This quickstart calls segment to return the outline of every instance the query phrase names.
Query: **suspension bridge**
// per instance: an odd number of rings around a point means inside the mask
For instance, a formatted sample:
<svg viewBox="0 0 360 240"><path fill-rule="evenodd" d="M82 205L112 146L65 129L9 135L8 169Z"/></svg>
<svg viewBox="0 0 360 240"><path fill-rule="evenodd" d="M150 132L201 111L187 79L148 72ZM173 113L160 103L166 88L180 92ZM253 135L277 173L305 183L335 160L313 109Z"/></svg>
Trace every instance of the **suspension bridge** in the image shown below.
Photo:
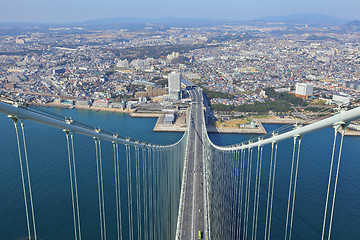
<svg viewBox="0 0 360 240"><path fill-rule="evenodd" d="M270 135L229 146L218 146L213 143L206 132L203 95L201 90L195 87L189 91L192 101L187 121L188 125L187 130L178 142L171 145L159 145L138 141L83 124L70 118L65 119L61 116L15 103L11 104L0 102L0 111L13 122L16 138L17 156L21 180L26 223L23 230L27 232L27 239L42 239L37 226L37 205L33 195L29 162L33 161L28 155L28 145L25 132L27 122L37 122L63 131L65 141L64 150L67 154L68 171L73 233L72 239L82 239L84 235L82 208L78 190L77 167L81 157L76 154L76 137L82 135L92 138L93 145L89 147L96 163L97 209L98 227L91 239L147 239L151 240L166 239L267 239L279 238L292 239L293 234L299 166L302 154L306 149L302 148L302 143L310 133L329 127L333 127L333 143L328 148L330 166L328 172L327 188L324 194L322 216L318 216L322 223L318 230L318 239L330 239L332 231L336 196L345 130L350 122L360 118L360 108L339 112L333 116L305 126L288 126L278 130ZM274 222L279 223L274 217L274 203L277 199L276 180L279 158L282 154L280 146L285 141L291 141L287 184L286 201L282 206L283 220L284 226L274 232ZM104 155L104 146L110 144L112 150L111 159L113 166L113 192L115 199L113 206L108 207L106 198L110 193L105 191L104 178L104 163L109 161L109 154ZM122 163L125 167L126 179L121 179ZM110 229L109 225L117 226Z"/></svg>

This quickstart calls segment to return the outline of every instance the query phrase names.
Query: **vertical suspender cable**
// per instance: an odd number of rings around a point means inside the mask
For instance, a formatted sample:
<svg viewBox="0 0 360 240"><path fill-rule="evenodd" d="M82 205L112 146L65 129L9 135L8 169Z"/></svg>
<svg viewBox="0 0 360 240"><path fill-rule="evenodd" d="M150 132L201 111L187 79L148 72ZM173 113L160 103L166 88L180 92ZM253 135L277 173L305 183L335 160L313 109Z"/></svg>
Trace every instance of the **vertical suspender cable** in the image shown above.
<svg viewBox="0 0 360 240"><path fill-rule="evenodd" d="M300 150L302 137L300 135L298 143L298 149L296 165L294 181L293 197L292 202L292 206L290 222L289 239L290 240L291 240L292 233L293 221L294 212L295 202L296 191L297 183L298 170L298 166L300 155Z"/></svg>
<svg viewBox="0 0 360 240"><path fill-rule="evenodd" d="M241 189L240 185L241 181L241 171L242 161L241 163L242 155L242 150L238 150L238 154L237 161L238 162L237 171L238 173L236 186L237 190L236 203L236 216L235 237L236 235L239 239L241 227L240 224L240 199Z"/></svg>
<svg viewBox="0 0 360 240"><path fill-rule="evenodd" d="M223 190L223 207L224 211L222 212L227 212L228 214L229 210L228 197L229 192L225 191L224 187ZM228 180L229 178L228 169L225 169L223 176L223 178L224 184L221 186L229 186ZM230 225L227 218L224 222L225 225L223 229L223 234L228 234L229 226ZM223 151L223 161L221 161L225 164L229 164L227 162L227 152L225 151Z"/></svg>
<svg viewBox="0 0 360 240"><path fill-rule="evenodd" d="M297 136L294 136L293 141L293 149L292 158L290 174L289 184L288 197L287 209L286 220L285 231L285 235L284 239L286 240L287 239L288 227L289 213L290 209L290 205L292 189L293 176L294 164L295 158L296 146Z"/></svg>
<svg viewBox="0 0 360 240"><path fill-rule="evenodd" d="M252 175L252 158L253 150L251 147L249 150L249 154L250 156L248 157L249 161L248 163L249 165L248 182L247 193L247 198L246 217L246 224L245 235L245 239L247 239L248 227L249 224L248 223L249 212L250 200L251 181Z"/></svg>
<svg viewBox="0 0 360 240"><path fill-rule="evenodd" d="M241 149L241 161L240 178L240 189L239 193L240 199L239 216L239 234L237 235L241 236L241 232L242 226L241 228L242 220L242 213L243 195L243 188L244 176L245 158L245 150L243 149Z"/></svg>
<svg viewBox="0 0 360 240"><path fill-rule="evenodd" d="M148 201L147 180L147 174L146 170L147 166L146 162L147 158L147 152L146 148L143 148L142 150L143 162L142 160L143 166L142 178L143 182L143 191L144 211L143 216L144 228L144 232L145 240L148 240L148 205L147 207Z"/></svg>
<svg viewBox="0 0 360 240"><path fill-rule="evenodd" d="M150 240L154 239L152 237L152 215L153 217L152 210L152 193L151 182L152 184L151 177L151 169L149 165L151 158L151 148L148 148L147 152L147 156L146 163L145 167L147 175L147 193L146 191L147 199L147 208L148 214L147 212L148 222L148 239Z"/></svg>
<svg viewBox="0 0 360 240"><path fill-rule="evenodd" d="M235 150L235 154L234 158L235 164L234 166L235 170L235 174L234 185L235 189L234 202L234 217L233 221L234 221L233 227L234 229L234 233L233 237L236 238L237 238L237 228L238 220L237 222L238 216L238 210L237 212L238 207L239 207L237 203L238 203L239 188L239 184L240 166L240 157L239 159L240 152L239 150Z"/></svg>
<svg viewBox="0 0 360 240"><path fill-rule="evenodd" d="M78 197L77 180L76 171L75 156L74 143L73 139L73 135L71 132L70 134L72 149L72 154L73 166L74 178L75 196L76 204L77 216L78 232L79 240L81 240L81 235L80 220L79 203Z"/></svg>
<svg viewBox="0 0 360 240"><path fill-rule="evenodd" d="M274 161L273 168L272 181L271 198L270 208L269 215L269 219L268 234L268 238L266 239L270 239L271 225L272 216L273 200L274 190L275 176L276 170L277 154L278 142L276 142L275 145Z"/></svg>
<svg viewBox="0 0 360 240"><path fill-rule="evenodd" d="M218 224L217 225L219 230L217 232L218 235L216 237L217 239L221 237L222 235L221 230L222 232L223 227L223 223L220 218L219 216L219 212L223 212L222 203L222 199L223 195L221 191L222 190L219 186L219 185L222 186L222 178L223 172L222 174L223 169L218 174L217 179L218 177L218 181L216 181L216 185L217 193L219 193L217 197L215 194L216 203L217 203L216 207L217 209L215 210L216 214L215 216L218 220ZM219 163L222 163L222 151L219 151L219 157L218 161L215 166L216 166L217 169L219 169Z"/></svg>
<svg viewBox="0 0 360 240"><path fill-rule="evenodd" d="M232 201L233 197L234 189L233 181L234 177L234 167L230 165L231 161L233 158L233 150L229 150L231 151L227 151L226 160L228 171L230 171L230 174L228 174L229 190L228 200ZM227 219L228 217L229 226L228 235L231 237L233 237L232 228L233 230L233 224L234 224L232 220L233 218L233 205L228 203L227 202L228 207L228 211L227 209L228 215Z"/></svg>
<svg viewBox="0 0 360 240"><path fill-rule="evenodd" d="M253 209L252 227L252 240L254 240L255 230L255 223L256 205L257 197L258 185L257 185L259 174L259 170L260 152L260 147L262 146L258 146L257 151L257 158L255 178L254 194Z"/></svg>
<svg viewBox="0 0 360 240"><path fill-rule="evenodd" d="M325 228L327 215L327 211L328 205L330 188L332 175L333 168L333 164L335 152L336 143L338 126L334 126L334 138L332 154L331 162L329 171L329 175L327 191L325 206L323 222L322 235L321 240L323 240L325 236L324 237L325 232Z"/></svg>
<svg viewBox="0 0 360 240"><path fill-rule="evenodd" d="M156 149L154 149L153 152L153 173L153 179L154 183L153 188L153 205L154 211L153 209L154 220L153 231L154 235L154 239L159 239L159 233L157 227L158 227L157 218L158 220L157 203L158 199L157 184L157 174L155 164L157 164L156 153Z"/></svg>
<svg viewBox="0 0 360 240"><path fill-rule="evenodd" d="M233 150L232 153L231 161L234 165L233 166L233 170L232 189L233 189L232 200L235 204L236 199L238 187L236 183L237 183L237 179L239 170L237 166L238 166L237 155L237 150ZM236 232L235 234L236 228L235 230L236 224L236 207L234 203L233 205L232 203L232 216L231 220L232 224L231 233L232 238L236 238Z"/></svg>
<svg viewBox="0 0 360 240"><path fill-rule="evenodd" d="M116 214L117 235L117 240L120 240L120 223L119 218L120 214L119 205L118 185L118 181L117 164L117 153L116 149L117 147L115 142L111 142L113 143L113 147L114 165L114 172L115 188L115 192Z"/></svg>
<svg viewBox="0 0 360 240"><path fill-rule="evenodd" d="M117 171L117 184L118 198L119 214L119 218L120 236L120 240L124 239L123 238L122 227L122 214L121 199L120 176L119 156L119 146L120 145L116 144L116 155L117 165L116 163Z"/></svg>
<svg viewBox="0 0 360 240"><path fill-rule="evenodd" d="M228 228L227 232L229 236L232 236L232 231L231 233L233 223L232 218L232 204L230 204L230 202L232 199L233 188L232 185L232 181L234 169L232 166L230 169L230 162L233 152L231 151L226 151L225 154L225 160L226 164L229 174L226 175L227 183L227 184L229 187L229 192L227 193L226 210L227 214L228 212L227 219L227 223Z"/></svg>
<svg viewBox="0 0 360 240"><path fill-rule="evenodd" d="M169 204L170 205L169 207L170 211L168 214L170 222L168 236L167 234L167 238L171 238L172 228L176 225L176 221L173 221L176 216L176 212L174 210L176 207L175 200L175 196L174 194L176 190L175 187L177 186L173 183L176 181L177 177L175 167L176 169L175 163L176 165L175 156L180 156L178 150L178 145L173 148L168 150L169 154L169 159L166 160L166 166L167 166L169 170L167 172L168 177L169 181L169 195L171 200Z"/></svg>
<svg viewBox="0 0 360 240"><path fill-rule="evenodd" d="M161 227L160 222L161 224L160 204L159 203L161 198L160 197L160 158L159 149L156 149L157 155L157 167L156 174L157 182L156 186L157 190L157 199L156 204L157 214L157 226L158 238L156 239L162 239L161 236Z"/></svg>
<svg viewBox="0 0 360 240"><path fill-rule="evenodd" d="M152 183L151 187L152 191L152 207L151 205L152 213L152 236L154 240L158 239L157 238L156 233L156 199L156 185L155 166L155 149L152 149L151 154L151 178L150 180Z"/></svg>
<svg viewBox="0 0 360 240"><path fill-rule="evenodd" d="M164 170L167 172L168 186L168 194L170 199L169 206L170 211L166 214L168 214L169 222L170 223L168 227L167 237L169 240L171 235L172 229L172 227L176 225L176 224L173 220L173 216L175 216L173 209L175 208L175 204L174 202L175 198L174 195L175 189L175 185L173 185L177 177L176 175L176 171L174 171L175 163L175 157L173 156L178 156L179 153L177 151L177 146L174 147L174 148L167 150L168 154L168 159L165 159L165 166L167 166L168 167Z"/></svg>
<svg viewBox="0 0 360 240"><path fill-rule="evenodd" d="M99 160L99 154L98 139L96 138L94 138L95 143L96 157L97 175L98 191L99 209L100 228L100 230L101 240L104 240L103 220L102 208L101 191L100 177Z"/></svg>
<svg viewBox="0 0 360 240"><path fill-rule="evenodd" d="M136 186L137 204L137 221L138 235L138 239L143 239L142 236L141 218L140 203L140 171L140 162L139 164L140 156L140 152L138 147L135 147L136 165Z"/></svg>
<svg viewBox="0 0 360 240"><path fill-rule="evenodd" d="M230 153L229 161L231 164L231 173L232 173L230 181L231 187L231 201L234 202L235 198L235 193L236 189L235 185L236 173L236 169L235 164L236 166L235 157L236 152L235 150L231 150ZM230 235L233 239L235 236L234 232L235 218L235 208L234 204L231 204L230 207L230 224L231 222L230 228L230 232L229 237Z"/></svg>
<svg viewBox="0 0 360 240"><path fill-rule="evenodd" d="M179 204L180 200L181 189L180 180L182 176L181 173L181 169L180 165L183 160L183 151L182 153L183 148L183 144L184 140L176 147L177 151L177 155L173 155L173 162L170 164L173 164L173 169L175 177L173 180L172 188L173 190L173 228L171 233L174 232L175 235L178 215ZM205 174L205 166L203 166L204 170L203 169L203 174Z"/></svg>
<svg viewBox="0 0 360 240"><path fill-rule="evenodd" d="M171 218L171 204L172 198L170 186L170 167L168 163L171 162L170 159L170 151L168 148L167 150L163 150L160 155L161 155L161 163L164 167L165 174L165 186L161 187L164 188L165 195L163 195L167 197L163 198L159 198L164 202L161 203L160 201L160 205L166 208L168 211L164 211L163 218L161 218L168 222L165 227L164 231L163 231L166 235L162 237L168 239L170 235L168 235L171 230L171 223L172 225ZM175 177L174 174L173 177Z"/></svg>
<svg viewBox="0 0 360 240"><path fill-rule="evenodd" d="M219 212L223 212L223 205L222 203L223 199L223 195L221 191L223 189L219 188L219 184L221 187L223 183L222 182L223 168L222 170L219 174L218 178L218 182L216 184L217 191L219 194L219 196L215 196L216 198L218 208L216 212L216 216L218 219L219 224L218 226L220 230L217 232L218 234L217 238L219 238L222 236L223 224L219 216ZM218 170L219 163L223 163L222 155L222 151L219 151L219 161L217 162L217 166Z"/></svg>
<svg viewBox="0 0 360 240"><path fill-rule="evenodd" d="M172 188L171 186L173 198L172 196L173 201L172 205L173 227L169 237L171 237L172 232L176 233L176 227L179 204L181 187L179 184L179 180L181 176L180 169L180 164L183 159L182 148L183 143L182 142L175 148L176 150L176 154L175 156L172 152L173 160L172 162L171 162L174 175L174 178L172 182ZM203 169L203 174L205 174L205 172Z"/></svg>
<svg viewBox="0 0 360 240"><path fill-rule="evenodd" d="M265 228L264 239L266 240L268 235L268 228L269 210L270 201L271 185L272 173L274 149L274 142L272 142L271 149L271 155L270 162L268 186L267 202L266 215Z"/></svg>
<svg viewBox="0 0 360 240"><path fill-rule="evenodd" d="M249 179L250 169L249 171L250 163L250 148L248 148L247 165L246 183L245 196L244 216L244 228L243 237L242 235L243 240L245 240L247 237L247 217L248 195Z"/></svg>
<svg viewBox="0 0 360 240"><path fill-rule="evenodd" d="M162 208L160 211L163 209L167 209L167 211L161 211L164 213L160 215L160 223L167 222L166 226L162 230L163 224L161 224L160 232L162 233L161 239L168 239L168 235L167 235L171 227L171 221L170 214L171 210L170 205L171 200L170 187L169 182L170 184L170 176L169 172L170 170L168 165L166 164L171 161L170 160L170 155L169 150L162 150L159 155L160 161L160 172L165 172L164 180L159 182L164 184L160 186L160 190L161 188L160 195L166 196L165 198L161 197L160 198L160 203L159 203ZM161 170L162 166L164 166L163 170Z"/></svg>
<svg viewBox="0 0 360 240"><path fill-rule="evenodd" d="M328 240L330 240L331 235L332 225L334 209L335 200L337 189L338 178L340 165L341 158L342 152L343 142L345 130L345 129L344 125L342 128L341 137L340 147L339 152L337 168L336 173L334 189L332 204L330 219L329 228L328 236Z"/></svg>
<svg viewBox="0 0 360 240"><path fill-rule="evenodd" d="M259 204L260 189L261 177L262 164L263 150L263 146L261 146L260 153L259 173L259 175L257 185L257 190L258 188L257 194L256 205L255 222L255 226L254 230L255 234L254 235L254 239L256 239L257 233L258 214Z"/></svg>
<svg viewBox="0 0 360 240"><path fill-rule="evenodd" d="M31 238L30 222L29 218L28 209L27 199L25 182L24 177L23 166L22 161L22 157L20 145L20 141L19 136L17 123L18 119L16 118L10 118L13 120L15 128L16 133L17 143L19 158L21 175L23 190L24 199L26 216L27 224L28 236L30 240Z"/></svg>
<svg viewBox="0 0 360 240"><path fill-rule="evenodd" d="M220 212L227 212L227 211L226 193L224 189L226 187L222 187L224 188L221 188L221 193L222 207L222 211ZM226 170L227 170L225 167L222 173L221 180L221 186L225 186L227 185L226 179L227 175ZM222 229L221 236L223 236L227 233L226 232L228 225L226 221L226 219L222 218ZM221 163L225 164L226 154L226 152L224 151L222 151L222 156Z"/></svg>
<svg viewBox="0 0 360 240"><path fill-rule="evenodd" d="M25 139L24 124L21 120L20 122L20 126L21 125L23 141L24 149L25 160L26 164L27 176L29 192L30 203L32 215L33 227L34 235L34 239L37 240L37 234L35 220L32 194L32 189L31 185L29 169L28 158L26 141Z"/></svg>
<svg viewBox="0 0 360 240"><path fill-rule="evenodd" d="M67 131L65 131L67 143L68 154L69 172L70 180L71 194L72 200L73 218L74 230L75 240L77 240L78 239L77 234L77 225L76 221L75 204L74 195L73 182L71 162L71 154L69 138L69 132Z"/></svg>
<svg viewBox="0 0 360 240"><path fill-rule="evenodd" d="M101 142L102 141L98 140L99 150L99 158L100 168L101 186L102 204L103 220L104 240L106 240L106 232L105 215L104 197L104 191L103 176L102 159Z"/></svg>
<svg viewBox="0 0 360 240"><path fill-rule="evenodd" d="M154 192L155 190L154 183L155 179L154 178L154 152L153 154L154 151L151 147L149 153L150 167L150 171L149 180L151 184L149 191L150 195L150 205L149 209L150 221L150 239L153 240L155 239L155 223L154 218L155 220L154 203L155 196Z"/></svg>
<svg viewBox="0 0 360 240"><path fill-rule="evenodd" d="M250 209L251 180L252 181L252 162L253 162L253 148L252 147L250 153L251 153L251 156L250 156L250 176L249 176L249 189L248 189L249 192L248 192L248 207L247 208L249 208L247 209L247 226L249 226L249 220L248 219L249 219L249 213L250 213L250 210L249 209ZM247 231L248 231L248 227L247 227Z"/></svg>
<svg viewBox="0 0 360 240"><path fill-rule="evenodd" d="M131 168L130 149L131 151L130 146L126 145L126 153L127 171L127 176L128 182L127 186L128 190L128 202L129 220L129 239L132 240L134 239L134 234L133 219L132 196L132 185Z"/></svg>

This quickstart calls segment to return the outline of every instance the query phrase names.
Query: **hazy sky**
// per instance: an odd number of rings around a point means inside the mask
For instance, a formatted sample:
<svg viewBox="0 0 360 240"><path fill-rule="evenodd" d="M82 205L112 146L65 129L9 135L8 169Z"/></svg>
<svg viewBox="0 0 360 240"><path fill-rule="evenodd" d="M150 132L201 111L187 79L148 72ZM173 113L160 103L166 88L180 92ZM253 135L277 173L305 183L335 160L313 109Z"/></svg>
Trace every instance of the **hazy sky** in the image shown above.
<svg viewBox="0 0 360 240"><path fill-rule="evenodd" d="M360 19L360 0L175 0L79 0L0 0L0 22L41 22L62 23L87 20L91 20L101 18L124 17L152 18L171 17L182 18L184 17L201 18L242 19L240 20L251 19L267 16L277 16L301 13L317 13L351 20Z"/></svg>

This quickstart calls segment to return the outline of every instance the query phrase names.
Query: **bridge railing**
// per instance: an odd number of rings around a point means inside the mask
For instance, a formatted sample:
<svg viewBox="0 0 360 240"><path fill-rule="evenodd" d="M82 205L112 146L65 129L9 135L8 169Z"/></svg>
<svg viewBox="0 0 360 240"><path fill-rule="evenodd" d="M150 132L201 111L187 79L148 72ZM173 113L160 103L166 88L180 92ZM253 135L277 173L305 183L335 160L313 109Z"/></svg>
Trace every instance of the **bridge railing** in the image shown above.
<svg viewBox="0 0 360 240"><path fill-rule="evenodd" d="M189 108L188 110L188 114L186 119L187 123L187 129L186 131L187 137L184 161L183 166L182 180L180 197L178 214L177 225L176 235L175 239L181 239L182 233L182 225L183 221L182 217L183 215L184 207L185 201L184 203L185 193L186 179L188 168L189 145L190 144L189 131L191 127L190 124L192 124L192 112Z"/></svg>

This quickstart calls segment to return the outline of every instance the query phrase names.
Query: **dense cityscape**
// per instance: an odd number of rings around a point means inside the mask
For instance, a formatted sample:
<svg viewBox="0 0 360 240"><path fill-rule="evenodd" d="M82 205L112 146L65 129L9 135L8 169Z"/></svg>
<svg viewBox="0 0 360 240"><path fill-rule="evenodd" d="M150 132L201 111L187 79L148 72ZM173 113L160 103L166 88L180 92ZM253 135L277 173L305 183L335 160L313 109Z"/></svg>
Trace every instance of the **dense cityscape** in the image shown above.
<svg viewBox="0 0 360 240"><path fill-rule="evenodd" d="M357 21L341 26L319 26L275 24L266 23L247 25L236 23L197 27L162 27L150 25L142 29L92 30L85 27L52 27L39 29L31 28L16 32L3 29L0 38L0 90L3 97L21 99L29 103L44 104L48 103L80 106L80 105L130 109L152 103L168 106L179 100L169 97L168 75L172 72L181 73L181 78L194 83L202 87L216 110L226 109L235 111L237 106L266 102L269 98L267 90L273 89L277 92L296 93L296 84L306 83L313 89L308 96L300 96L307 102L315 105L332 103L337 100L344 103L357 103L360 89L359 78L360 51L358 25ZM233 107L223 109L224 105Z"/></svg>
<svg viewBox="0 0 360 240"><path fill-rule="evenodd" d="M6 239L150 239L202 240L219 239L320 239L357 239L360 234L359 183L360 155L360 16L360 4L353 0L329 3L323 0L313 1L181 1L56 1L52 2L19 0L2 4L0 19L0 116L1 136L0 141L1 218L6 220L0 226L0 236Z"/></svg>

